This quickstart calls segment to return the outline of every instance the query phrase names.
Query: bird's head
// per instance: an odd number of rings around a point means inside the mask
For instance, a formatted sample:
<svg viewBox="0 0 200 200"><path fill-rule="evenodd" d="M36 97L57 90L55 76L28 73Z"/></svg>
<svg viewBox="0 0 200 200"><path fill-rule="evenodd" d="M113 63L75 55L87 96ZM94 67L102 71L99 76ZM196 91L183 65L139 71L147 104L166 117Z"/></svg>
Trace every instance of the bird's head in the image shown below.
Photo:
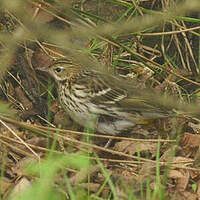
<svg viewBox="0 0 200 200"><path fill-rule="evenodd" d="M39 68L38 70L43 71L48 73L54 78L56 82L61 82L66 80L70 80L71 79L79 73L79 67L71 63L73 62L66 60L59 60L57 61L48 67L43 68Z"/></svg>

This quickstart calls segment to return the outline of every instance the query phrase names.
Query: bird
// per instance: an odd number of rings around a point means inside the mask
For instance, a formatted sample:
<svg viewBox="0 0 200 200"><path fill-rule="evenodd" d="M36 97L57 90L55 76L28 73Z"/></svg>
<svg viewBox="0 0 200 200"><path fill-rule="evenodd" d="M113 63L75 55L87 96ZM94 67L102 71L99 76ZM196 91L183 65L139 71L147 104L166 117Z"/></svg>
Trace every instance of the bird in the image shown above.
<svg viewBox="0 0 200 200"><path fill-rule="evenodd" d="M149 120L169 117L173 112L173 107L172 102L176 103L173 99L170 103L164 101L170 98L166 98L162 99L161 95L156 93L149 89L141 89L136 82L133 84L124 80L124 79L111 73L106 73L101 70L81 65L67 59L59 59L47 67L38 70L47 72L52 76L56 83L58 96L61 105L73 120L82 126L88 128L92 128L95 132L107 135L119 135L132 130L136 125L138 121L145 120Z"/></svg>

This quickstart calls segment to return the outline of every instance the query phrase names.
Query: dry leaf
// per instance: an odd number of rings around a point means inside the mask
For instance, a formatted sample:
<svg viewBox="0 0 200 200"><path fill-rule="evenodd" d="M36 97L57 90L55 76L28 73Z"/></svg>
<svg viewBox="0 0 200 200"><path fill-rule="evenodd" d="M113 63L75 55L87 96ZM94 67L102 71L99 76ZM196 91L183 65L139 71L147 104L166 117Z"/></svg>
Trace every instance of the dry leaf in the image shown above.
<svg viewBox="0 0 200 200"><path fill-rule="evenodd" d="M197 200L197 195L189 191L183 191L182 194L185 200Z"/></svg>
<svg viewBox="0 0 200 200"><path fill-rule="evenodd" d="M173 191L168 191L168 194L169 192L171 198L169 199L172 200L197 200L197 195L191 192L187 191L183 191L171 190Z"/></svg>
<svg viewBox="0 0 200 200"><path fill-rule="evenodd" d="M189 177L189 173L188 170L184 170L183 169L179 170L170 170L169 174L169 178L171 178L176 179L177 185L176 183L176 188L180 191L184 191L186 188L188 184L190 176Z"/></svg>
<svg viewBox="0 0 200 200"><path fill-rule="evenodd" d="M12 183L9 179L5 177L1 177L0 179L1 189L1 194L4 194L8 189L11 185Z"/></svg>
<svg viewBox="0 0 200 200"><path fill-rule="evenodd" d="M53 63L53 59L49 56L42 50L40 50L42 49L38 50L34 53L32 61L32 63L35 68L39 68L46 67ZM38 71L37 73L39 73Z"/></svg>
<svg viewBox="0 0 200 200"><path fill-rule="evenodd" d="M200 199L200 180L196 183L197 187L197 191L196 192L198 196L198 199Z"/></svg>
<svg viewBox="0 0 200 200"><path fill-rule="evenodd" d="M21 103L22 103L24 108L26 109L24 110L29 110L33 108L33 105L31 101L29 101L29 99L25 96L23 91L22 91L21 87L16 87L15 90L17 97Z"/></svg>
<svg viewBox="0 0 200 200"><path fill-rule="evenodd" d="M130 154L132 155L136 153L137 152L147 152L147 151L151 153L153 158L156 154L157 143L149 142L142 143L135 141L122 141L117 143L116 143L114 147L113 148L114 150Z"/></svg>
<svg viewBox="0 0 200 200"><path fill-rule="evenodd" d="M186 148L190 148L199 147L200 143L200 135L194 134L186 133L181 137L181 141L180 143L182 147Z"/></svg>
<svg viewBox="0 0 200 200"><path fill-rule="evenodd" d="M162 155L160 159L160 161L166 162L165 161L169 162L173 160L175 152L176 152L178 148L181 148L176 145L174 145L172 146L165 151Z"/></svg>
<svg viewBox="0 0 200 200"><path fill-rule="evenodd" d="M178 168L187 167L189 165L193 164L194 160L190 158L178 156L176 157L174 157L173 162L172 168L173 167L174 168Z"/></svg>

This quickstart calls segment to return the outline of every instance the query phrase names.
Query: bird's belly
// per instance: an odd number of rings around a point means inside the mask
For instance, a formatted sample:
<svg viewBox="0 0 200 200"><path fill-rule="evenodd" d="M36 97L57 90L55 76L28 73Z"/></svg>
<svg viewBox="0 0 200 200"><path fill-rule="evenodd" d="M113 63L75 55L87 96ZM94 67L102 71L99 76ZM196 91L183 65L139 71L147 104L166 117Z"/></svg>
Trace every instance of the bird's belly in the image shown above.
<svg viewBox="0 0 200 200"><path fill-rule="evenodd" d="M74 99L74 97L67 97L66 99L63 95L59 97L61 105L74 121L83 126L87 128L91 128L95 130L95 131L99 133L113 135L117 135L123 132L123 131L127 131L134 127L135 123L131 120L131 121L126 119L125 117L121 118L114 117L106 115L106 111L105 114L102 109L98 109L98 107L90 102L81 102L77 99ZM101 113L100 115L96 114L94 113Z"/></svg>
<svg viewBox="0 0 200 200"><path fill-rule="evenodd" d="M97 116L89 112L88 104L86 103L79 102L76 98L74 101L73 97L69 98L65 98L67 97L60 96L59 99L61 104L64 109L74 121L81 125L85 127L91 126L91 121L95 121L97 117Z"/></svg>
<svg viewBox="0 0 200 200"><path fill-rule="evenodd" d="M96 128L97 132L104 134L114 135L118 135L122 133L129 132L135 125L135 123L126 119L121 119L108 116L102 115L104 116L99 116L98 121Z"/></svg>
<svg viewBox="0 0 200 200"><path fill-rule="evenodd" d="M106 119L102 121L101 119L102 117L103 116L99 115L90 114L86 112L79 113L77 112L67 111L73 120L79 124L87 128L93 129L95 132L108 135L118 135L124 132L130 131L135 125L135 123L131 121L124 119L117 119L112 118L112 120L109 120ZM104 115L103 117L105 117ZM110 115L109 118L110 119Z"/></svg>
<svg viewBox="0 0 200 200"><path fill-rule="evenodd" d="M87 128L89 128L90 126L90 128L94 127L94 122L97 120L95 120L96 118L90 114L86 112L80 112L82 113L78 112L70 111L69 110L67 111L70 116L74 121L83 126Z"/></svg>

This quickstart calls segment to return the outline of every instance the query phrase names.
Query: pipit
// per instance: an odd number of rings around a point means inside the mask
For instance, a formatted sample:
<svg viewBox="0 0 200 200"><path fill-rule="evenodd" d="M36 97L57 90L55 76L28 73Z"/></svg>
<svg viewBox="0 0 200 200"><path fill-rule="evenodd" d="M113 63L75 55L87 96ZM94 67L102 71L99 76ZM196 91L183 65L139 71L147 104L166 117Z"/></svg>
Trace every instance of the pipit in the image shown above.
<svg viewBox="0 0 200 200"><path fill-rule="evenodd" d="M135 85L129 83L114 75L102 72L102 71L95 69L84 67L79 64L75 64L68 60L62 59L57 61L49 67L40 69L49 73L55 80L57 84L57 90L60 102L65 111L69 114L71 118L79 124L85 127L92 127L96 132L111 135L117 135L130 130L135 126L138 121L145 120L169 117L173 112L173 105L169 105L173 102L164 102L161 96L153 92L146 89L140 89L137 84Z"/></svg>

